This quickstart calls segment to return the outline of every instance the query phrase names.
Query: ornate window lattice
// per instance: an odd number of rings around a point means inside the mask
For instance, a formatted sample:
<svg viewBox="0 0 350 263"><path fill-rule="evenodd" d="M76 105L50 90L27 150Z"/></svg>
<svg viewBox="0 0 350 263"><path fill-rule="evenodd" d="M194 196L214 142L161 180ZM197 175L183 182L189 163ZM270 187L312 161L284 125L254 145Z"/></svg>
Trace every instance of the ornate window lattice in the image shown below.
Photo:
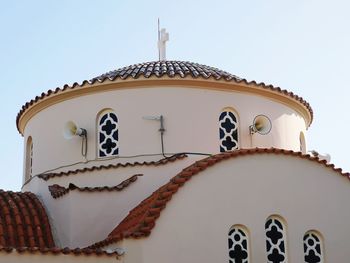
<svg viewBox="0 0 350 263"><path fill-rule="evenodd" d="M98 157L107 157L114 156L119 154L119 139L118 128L119 128L117 115L111 111L103 111L98 121Z"/></svg>
<svg viewBox="0 0 350 263"><path fill-rule="evenodd" d="M238 125L237 118L233 112L228 110L225 110L220 114L219 121L220 152L222 152L234 150L238 148Z"/></svg>
<svg viewBox="0 0 350 263"><path fill-rule="evenodd" d="M232 263L248 263L248 238L246 233L241 227L235 226L229 232L228 236L229 256L229 262Z"/></svg>
<svg viewBox="0 0 350 263"><path fill-rule="evenodd" d="M322 263L323 261L322 250L322 246L321 239L318 234L314 231L310 231L305 234L303 239L304 247L304 259L306 263Z"/></svg>
<svg viewBox="0 0 350 263"><path fill-rule="evenodd" d="M277 218L276 217L272 217L267 220L265 224L266 242L266 246L268 263L286 263L287 261L286 252L285 235L285 231L283 223Z"/></svg>
<svg viewBox="0 0 350 263"><path fill-rule="evenodd" d="M33 156L33 143L32 138L30 135L27 140L26 147L25 171L25 179L28 180L32 175Z"/></svg>

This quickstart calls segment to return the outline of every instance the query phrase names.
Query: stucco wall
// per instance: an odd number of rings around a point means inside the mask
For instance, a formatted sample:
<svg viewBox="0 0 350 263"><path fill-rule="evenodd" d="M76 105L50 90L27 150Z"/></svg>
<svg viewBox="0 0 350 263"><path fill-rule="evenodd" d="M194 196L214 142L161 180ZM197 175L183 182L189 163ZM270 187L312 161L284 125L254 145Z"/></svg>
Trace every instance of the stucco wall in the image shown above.
<svg viewBox="0 0 350 263"><path fill-rule="evenodd" d="M117 245L126 248L125 262L228 262L228 234L230 227L236 224L241 224L247 227L249 233L251 262L266 262L265 234L264 225L267 218L271 215L280 215L286 222L287 244L287 251L289 262L304 262L303 253L303 236L308 230L316 229L324 236L325 262L347 262L350 257L350 252L348 248L350 233L350 212L348 208L348 201L350 197L350 181L331 169L314 162L296 157L260 154L256 155L239 157L222 162L201 172L185 184L172 198L163 211L149 237L140 239L127 239Z"/></svg>
<svg viewBox="0 0 350 263"><path fill-rule="evenodd" d="M102 109L109 108L114 109L119 119L119 130L120 156L127 156L139 154L160 153L161 149L159 129L159 122L141 119L147 115L163 115L165 119L165 127L166 131L164 135L165 151L171 153L187 151L192 152L217 153L219 149L219 142L218 119L223 108L232 107L239 115L239 143L241 148L260 147L274 147L299 151L299 134L306 131L305 121L298 113L288 106L273 100L261 96L238 92L179 86L160 86L156 87L141 87L115 90L97 93L63 101L39 112L30 119L24 131L24 139L31 135L33 139L33 175L55 168L84 160L81 154L81 139L77 137L69 141L65 140L62 135L62 130L66 122L72 120L88 131L88 149L87 160L96 159L97 155L96 146L96 121L97 115ZM250 136L249 127L252 123L255 115L264 114L270 118L273 126L270 134L264 136L257 134Z"/></svg>
<svg viewBox="0 0 350 263"><path fill-rule="evenodd" d="M136 205L158 188L167 182L184 168L188 166L200 157L196 157L190 156L189 157L162 165L156 166L148 166L122 167L115 169L104 170L73 174L67 176L55 177L47 181L36 177L21 190L26 191L30 191L36 194L45 206L48 215L50 219L51 225L56 243L59 247L85 247L106 238L107 236L129 212ZM80 192L77 190L71 191L67 194L59 198L55 199L51 196L48 190L48 185L58 184L65 187L72 183L80 187L115 186L136 174L143 174L133 183L121 191L89 192ZM132 159L122 160L122 163L128 162L141 161L139 157L138 159ZM153 160L160 160L159 156L153 158Z"/></svg>

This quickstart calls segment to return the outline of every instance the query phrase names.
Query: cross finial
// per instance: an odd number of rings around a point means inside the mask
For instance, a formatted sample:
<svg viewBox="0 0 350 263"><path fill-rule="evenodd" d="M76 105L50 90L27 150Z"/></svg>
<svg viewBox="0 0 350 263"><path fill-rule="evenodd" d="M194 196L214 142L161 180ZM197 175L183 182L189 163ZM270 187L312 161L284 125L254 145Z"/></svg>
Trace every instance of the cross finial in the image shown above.
<svg viewBox="0 0 350 263"><path fill-rule="evenodd" d="M166 60L166 41L169 41L169 34L168 31L167 33L165 28L162 28L160 31L159 24L159 18L158 21L158 46L159 60L161 61Z"/></svg>

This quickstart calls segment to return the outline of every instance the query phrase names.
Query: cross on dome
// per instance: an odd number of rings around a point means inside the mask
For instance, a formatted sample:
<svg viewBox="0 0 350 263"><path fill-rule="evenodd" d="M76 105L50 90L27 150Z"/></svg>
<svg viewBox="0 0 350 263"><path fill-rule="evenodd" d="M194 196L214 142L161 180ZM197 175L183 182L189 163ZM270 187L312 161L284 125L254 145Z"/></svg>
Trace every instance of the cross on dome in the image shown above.
<svg viewBox="0 0 350 263"><path fill-rule="evenodd" d="M165 31L167 30L164 28L163 27L160 31L159 28L159 19L158 21L158 44L159 60L162 61L166 60L166 41L169 41L169 33Z"/></svg>

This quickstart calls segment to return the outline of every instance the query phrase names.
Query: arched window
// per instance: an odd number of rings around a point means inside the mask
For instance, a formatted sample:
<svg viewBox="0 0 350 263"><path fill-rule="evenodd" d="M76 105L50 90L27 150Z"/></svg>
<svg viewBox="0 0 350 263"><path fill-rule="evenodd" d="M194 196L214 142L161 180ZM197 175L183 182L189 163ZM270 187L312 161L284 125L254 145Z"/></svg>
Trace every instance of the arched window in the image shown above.
<svg viewBox="0 0 350 263"><path fill-rule="evenodd" d="M119 127L117 115L111 110L105 110L100 113L98 120L98 157L102 158L105 157L115 156L119 154L119 138L118 129Z"/></svg>
<svg viewBox="0 0 350 263"><path fill-rule="evenodd" d="M220 152L223 152L230 151L238 149L238 122L237 117L231 109L224 109L221 113L219 119L219 128L220 148Z"/></svg>
<svg viewBox="0 0 350 263"><path fill-rule="evenodd" d="M229 262L232 263L248 263L249 261L249 250L248 237L247 232L244 227L238 226L233 226L230 230L228 235L229 257Z"/></svg>
<svg viewBox="0 0 350 263"><path fill-rule="evenodd" d="M272 216L267 219L265 224L266 242L266 246L268 263L287 263L287 257L286 248L285 227L283 223L283 220L276 216Z"/></svg>
<svg viewBox="0 0 350 263"><path fill-rule="evenodd" d="M32 173L33 157L33 143L32 138L30 135L27 139L26 148L25 171L25 180L27 180L31 178L32 177Z"/></svg>
<svg viewBox="0 0 350 263"><path fill-rule="evenodd" d="M300 132L299 138L300 144L300 152L303 152L301 153L306 154L306 146L305 137L303 132Z"/></svg>
<svg viewBox="0 0 350 263"><path fill-rule="evenodd" d="M306 263L322 263L324 262L323 257L322 244L322 240L320 234L316 231L309 231L304 235L303 239L304 247L304 259Z"/></svg>

